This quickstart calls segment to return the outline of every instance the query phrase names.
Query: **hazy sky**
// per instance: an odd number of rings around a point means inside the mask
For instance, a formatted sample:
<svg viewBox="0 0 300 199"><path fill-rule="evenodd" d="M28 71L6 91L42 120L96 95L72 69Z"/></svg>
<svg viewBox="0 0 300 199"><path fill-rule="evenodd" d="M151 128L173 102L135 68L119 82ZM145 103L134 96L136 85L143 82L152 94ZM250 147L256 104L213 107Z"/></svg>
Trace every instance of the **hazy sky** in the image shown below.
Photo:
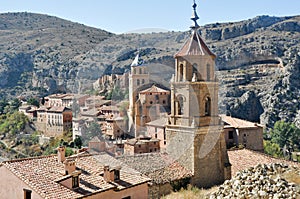
<svg viewBox="0 0 300 199"><path fill-rule="evenodd" d="M107 30L116 33L121 33L146 28L156 28L179 31L183 31L187 30L191 23L190 21L192 0L0 0L0 13L23 11L52 15L91 26ZM300 15L300 0L196 0L198 6L197 10L200 18L199 23L201 25L218 22L238 21L246 19L252 18L258 15L285 16L296 15Z"/></svg>

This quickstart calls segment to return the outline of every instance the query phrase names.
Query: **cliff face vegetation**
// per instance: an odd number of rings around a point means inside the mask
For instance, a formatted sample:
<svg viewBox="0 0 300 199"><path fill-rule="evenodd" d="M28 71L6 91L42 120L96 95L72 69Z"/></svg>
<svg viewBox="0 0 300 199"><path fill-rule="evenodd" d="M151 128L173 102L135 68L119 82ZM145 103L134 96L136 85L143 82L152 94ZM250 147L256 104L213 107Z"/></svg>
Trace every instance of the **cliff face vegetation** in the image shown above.
<svg viewBox="0 0 300 199"><path fill-rule="evenodd" d="M26 13L9 13L0 15L0 97L10 97L36 95L41 96L56 92L82 92L92 87L92 83L103 74L122 73L127 71L138 50L145 62L151 64L150 71L153 75L153 82L162 79L167 85L174 70L174 61L173 56L183 44L190 32L177 32L138 34L121 34L117 35L98 29L89 27L54 17L45 15ZM295 122L300 128L300 106L298 102L300 95L299 75L300 63L300 48L299 44L300 32L300 16L280 17L259 16L255 18L235 23L220 23L210 24L200 28L201 34L211 50L217 55L216 66L218 70L217 74L220 82L220 97L219 104L220 112L252 121L260 121L268 127L272 127L276 121L281 119L291 122Z"/></svg>

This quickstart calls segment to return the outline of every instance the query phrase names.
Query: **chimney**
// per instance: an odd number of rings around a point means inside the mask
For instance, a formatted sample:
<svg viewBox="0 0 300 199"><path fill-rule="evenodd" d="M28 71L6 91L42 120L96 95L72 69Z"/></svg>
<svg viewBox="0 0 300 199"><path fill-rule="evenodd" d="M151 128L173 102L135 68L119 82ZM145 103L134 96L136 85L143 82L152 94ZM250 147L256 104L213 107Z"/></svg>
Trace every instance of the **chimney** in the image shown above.
<svg viewBox="0 0 300 199"><path fill-rule="evenodd" d="M73 160L67 159L64 161L65 175L71 175L76 169L75 161Z"/></svg>
<svg viewBox="0 0 300 199"><path fill-rule="evenodd" d="M105 165L104 168L104 174L103 176L105 181L108 182L113 182L120 179L120 171L121 167L117 167L113 169L109 169L111 168L107 165Z"/></svg>
<svg viewBox="0 0 300 199"><path fill-rule="evenodd" d="M65 147L64 146L60 146L57 148L58 152L58 161L62 163L66 160L65 155Z"/></svg>

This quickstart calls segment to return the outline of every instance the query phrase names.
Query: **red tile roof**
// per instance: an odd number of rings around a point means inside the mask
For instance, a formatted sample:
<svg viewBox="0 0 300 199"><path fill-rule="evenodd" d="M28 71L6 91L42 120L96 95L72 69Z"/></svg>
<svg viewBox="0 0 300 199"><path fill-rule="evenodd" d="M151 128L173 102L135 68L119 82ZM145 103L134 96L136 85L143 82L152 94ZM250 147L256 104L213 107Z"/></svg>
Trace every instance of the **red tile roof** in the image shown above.
<svg viewBox="0 0 300 199"><path fill-rule="evenodd" d="M166 93L170 93L170 91L168 90L166 90L156 86L157 85L152 85L150 88L143 90L138 93L143 94L150 92L153 93L159 93L163 92Z"/></svg>
<svg viewBox="0 0 300 199"><path fill-rule="evenodd" d="M224 115L220 115L222 119L223 122L228 123L226 124L225 125L226 128L226 125L231 127L238 128L253 128L262 127L262 125L255 123L240 119L229 116Z"/></svg>
<svg viewBox="0 0 300 199"><path fill-rule="evenodd" d="M243 150L236 150L228 151L229 160L232 165L232 176L233 176L239 171L241 171L247 169L247 168L256 166L258 164L280 163L286 163L286 164L295 166L299 167L300 165L299 163L297 163L281 159L275 158L272 157L262 153L246 149L241 149Z"/></svg>
<svg viewBox="0 0 300 199"><path fill-rule="evenodd" d="M192 176L192 172L179 164L179 163L171 158L171 157L164 153L148 153L144 154L136 154L133 156L123 156L116 158L119 160L152 179L152 182L156 184L163 184L180 179Z"/></svg>
<svg viewBox="0 0 300 199"><path fill-rule="evenodd" d="M90 154L85 153L71 157L76 161L76 168L81 171L80 180L80 188L72 190L56 182L63 178L65 173L63 164L58 162L57 156L51 156L16 160L4 162L1 165L6 167L21 180L27 184L43 198L54 199L60 199L76 198L84 196L87 194L91 194L101 192L105 190L116 188L120 190L135 185L148 182L150 179L144 176L112 157L105 153L91 155ZM117 181L113 183L107 183L102 176L104 164L113 167L122 165L120 173L120 183Z"/></svg>
<svg viewBox="0 0 300 199"><path fill-rule="evenodd" d="M211 52L205 43L202 39L198 31L194 31L192 36L188 39L184 45L175 55L175 57L185 56L192 55L209 55L215 57L217 56Z"/></svg>

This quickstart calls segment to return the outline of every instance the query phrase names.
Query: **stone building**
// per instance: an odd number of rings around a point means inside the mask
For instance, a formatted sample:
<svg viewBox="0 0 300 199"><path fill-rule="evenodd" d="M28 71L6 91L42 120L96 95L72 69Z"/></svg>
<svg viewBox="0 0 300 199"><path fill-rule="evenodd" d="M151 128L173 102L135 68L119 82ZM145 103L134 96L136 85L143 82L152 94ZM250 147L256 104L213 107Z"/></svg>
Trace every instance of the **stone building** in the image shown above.
<svg viewBox="0 0 300 199"><path fill-rule="evenodd" d="M222 120L224 123L224 133L227 146L227 148L232 148L230 147L236 146L243 145L245 148L257 151L262 151L264 150L263 143L263 126L259 124L232 117L224 115L221 115Z"/></svg>
<svg viewBox="0 0 300 199"><path fill-rule="evenodd" d="M18 198L31 199L29 198L40 199L45 198L58 199L89 198L94 199L98 198L109 199L148 199L148 183L150 179L142 175L137 171L125 165L106 153L95 154L91 154L87 152L80 153L70 157L65 157L65 148L59 146L58 151L58 155L55 155L7 161L0 164L0 171L1 179L0 184L1 188L0 190L1 198Z"/></svg>
<svg viewBox="0 0 300 199"><path fill-rule="evenodd" d="M170 110L170 91L162 88L158 87L158 85L152 85L151 87L140 91L139 92L138 98L135 104L135 114L134 119L135 125L136 137L140 135L141 133L145 135L144 131L145 133L147 129L146 127L146 123L159 119L162 115L163 114L168 113Z"/></svg>
<svg viewBox="0 0 300 199"><path fill-rule="evenodd" d="M105 135L106 135L113 139L117 139L122 137L126 131L126 125L123 117L117 116L119 117L107 118L106 120L105 127L104 125L105 130L104 131Z"/></svg>
<svg viewBox="0 0 300 199"><path fill-rule="evenodd" d="M52 107L40 107L37 111L37 117L36 126L37 130L42 131L45 136L50 137L55 137L63 134L63 132L68 131L72 129L72 110L66 107L60 106L54 106Z"/></svg>
<svg viewBox="0 0 300 199"><path fill-rule="evenodd" d="M124 144L124 155L131 155L145 153L159 152L160 150L159 140L154 138L141 136L140 137L131 139L126 141Z"/></svg>
<svg viewBox="0 0 300 199"><path fill-rule="evenodd" d="M168 123L168 118L166 117L160 117L162 118L146 123L147 131L147 135L151 137L159 140L160 149L163 150L165 150L167 144L166 135L166 131L165 131L167 123Z"/></svg>
<svg viewBox="0 0 300 199"><path fill-rule="evenodd" d="M146 65L140 62L139 55L138 53L131 65L131 71L129 75L129 97L128 122L129 134L135 137L136 133L135 128L135 104L139 97L139 91L141 90L142 86L148 85L150 80L149 75L149 73Z"/></svg>
<svg viewBox="0 0 300 199"><path fill-rule="evenodd" d="M190 37L175 56L175 75L171 80L171 113L166 130L167 146L166 151L172 158L177 159L180 164L192 171L193 175L191 179L191 184L200 187L209 187L218 184L231 177L231 169L228 156L220 118L218 114L218 81L215 76L215 60L216 56L211 52L200 36L197 23L198 17L196 11L196 5L194 2L193 9L194 9L192 17L193 25L191 26L192 32Z"/></svg>

